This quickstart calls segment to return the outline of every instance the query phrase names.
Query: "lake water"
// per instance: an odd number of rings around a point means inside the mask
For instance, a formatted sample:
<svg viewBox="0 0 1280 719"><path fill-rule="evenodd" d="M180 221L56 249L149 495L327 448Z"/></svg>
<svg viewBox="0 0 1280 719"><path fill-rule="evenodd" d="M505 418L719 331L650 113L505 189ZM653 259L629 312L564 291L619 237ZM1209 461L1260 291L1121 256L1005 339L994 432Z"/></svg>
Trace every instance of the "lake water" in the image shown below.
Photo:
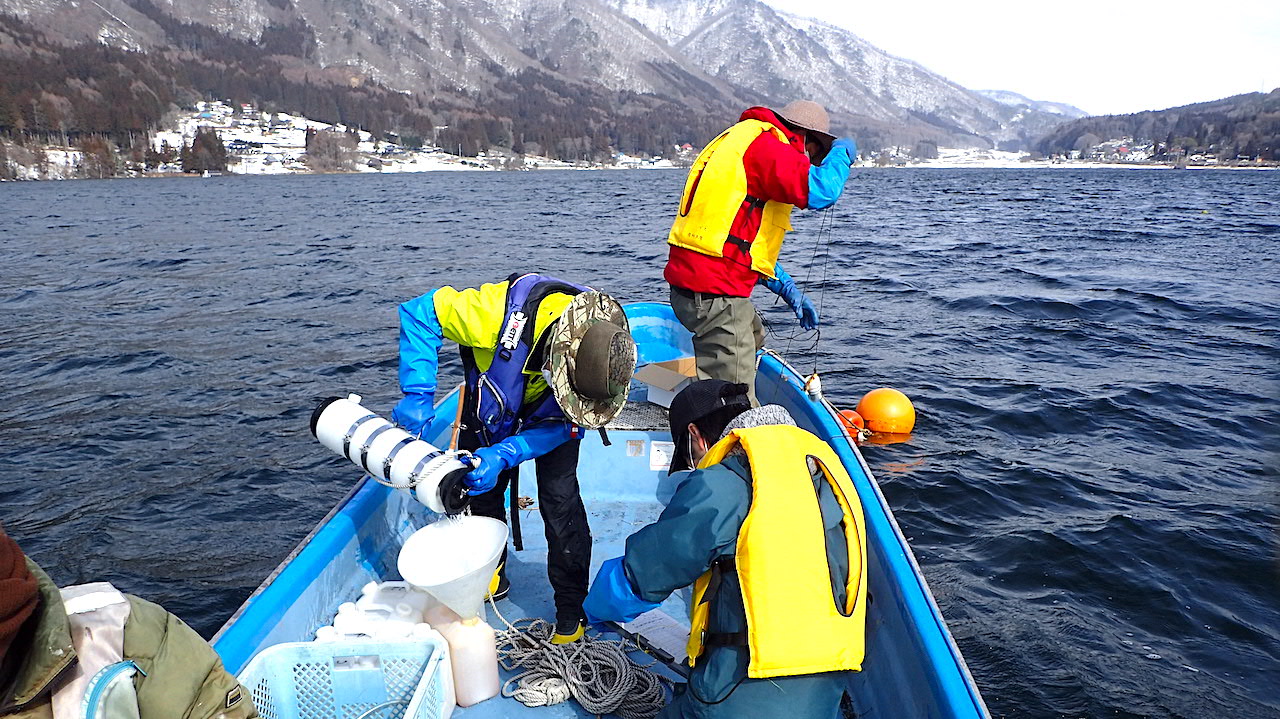
<svg viewBox="0 0 1280 719"><path fill-rule="evenodd" d="M897 387L912 397L920 417L910 443L863 448L995 717L1280 717L1280 609L1276 537L1280 308L1280 172L1069 170L857 170L838 208L828 214L800 213L782 260L823 311L821 340L795 336L789 313L762 290L756 297L775 329L769 343L804 371L819 367L828 396L846 408L875 386ZM92 181L0 185L0 373L7 391L0 413L0 522L61 585L103 579L161 603L209 636L357 479L356 472L313 442L306 421L319 398L355 390L384 413L396 402L397 304L443 283L472 286L533 269L596 285L626 301L665 300L663 242L684 174L660 171L496 173Z"/></svg>

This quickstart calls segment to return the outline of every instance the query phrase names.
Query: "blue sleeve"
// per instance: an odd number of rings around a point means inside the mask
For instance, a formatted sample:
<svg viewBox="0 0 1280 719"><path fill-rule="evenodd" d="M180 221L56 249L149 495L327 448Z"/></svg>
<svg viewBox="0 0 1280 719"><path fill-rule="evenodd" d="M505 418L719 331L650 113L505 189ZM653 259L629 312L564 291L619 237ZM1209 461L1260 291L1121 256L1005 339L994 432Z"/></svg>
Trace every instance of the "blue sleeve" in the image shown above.
<svg viewBox="0 0 1280 719"><path fill-rule="evenodd" d="M807 205L808 209L823 209L834 205L841 195L849 174L855 151L850 140L837 140L820 165L811 167L809 173L809 192Z"/></svg>
<svg viewBox="0 0 1280 719"><path fill-rule="evenodd" d="M639 530L627 539L624 560L625 570L640 600L659 603L675 590L690 585L709 568L713 560L727 551L731 553L736 545L738 533L750 507L750 488L743 478L722 464L693 472L680 484L670 502L657 521Z"/></svg>
<svg viewBox="0 0 1280 719"><path fill-rule="evenodd" d="M542 456L563 444L573 437L574 425L559 421L548 421L540 423L496 443L491 447L502 459L507 467L514 467L527 460Z"/></svg>
<svg viewBox="0 0 1280 719"><path fill-rule="evenodd" d="M583 605L583 609L590 624L597 624L603 621L614 621L623 622L630 621L642 614L658 607L660 603L647 601L639 597L626 573L622 557L616 557L603 563L592 584Z"/></svg>
<svg viewBox="0 0 1280 719"><path fill-rule="evenodd" d="M399 350L400 354L399 377L400 387L405 396L392 412L392 419L414 435L421 432L434 416L434 397L437 387L436 377L440 350L443 343L443 332L434 307L435 290L401 305L399 309L400 325Z"/></svg>

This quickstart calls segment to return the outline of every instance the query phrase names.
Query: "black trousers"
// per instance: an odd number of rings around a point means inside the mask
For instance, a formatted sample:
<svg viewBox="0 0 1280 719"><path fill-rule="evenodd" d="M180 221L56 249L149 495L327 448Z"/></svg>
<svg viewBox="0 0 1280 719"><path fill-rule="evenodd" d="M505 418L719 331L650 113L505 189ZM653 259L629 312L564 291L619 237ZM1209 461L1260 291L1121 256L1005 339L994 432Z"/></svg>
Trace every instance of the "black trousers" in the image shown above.
<svg viewBox="0 0 1280 719"><path fill-rule="evenodd" d="M577 477L577 468L581 439L573 439L535 460L540 514L543 520L548 549L547 566L548 577L553 593L557 619L571 620L583 616L582 606L588 587L592 539ZM475 496L471 503L472 513L505 521L504 496L511 479L518 471L518 467L500 473L496 486L488 492ZM459 448L473 451L480 446L480 440L474 433L463 431L459 437ZM519 511L513 498L512 511ZM506 548L501 561L506 562Z"/></svg>

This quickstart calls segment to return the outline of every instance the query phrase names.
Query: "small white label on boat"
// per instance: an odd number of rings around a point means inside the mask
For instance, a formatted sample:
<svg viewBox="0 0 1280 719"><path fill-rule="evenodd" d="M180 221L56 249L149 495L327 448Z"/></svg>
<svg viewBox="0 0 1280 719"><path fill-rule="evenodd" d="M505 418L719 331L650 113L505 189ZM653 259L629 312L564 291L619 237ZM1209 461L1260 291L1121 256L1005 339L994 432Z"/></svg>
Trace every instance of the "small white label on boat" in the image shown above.
<svg viewBox="0 0 1280 719"><path fill-rule="evenodd" d="M645 440L627 440L627 457L639 457L644 456L645 448Z"/></svg>
<svg viewBox="0 0 1280 719"><path fill-rule="evenodd" d="M674 442L658 441L654 441L650 443L649 465L652 471L667 470L671 465L675 447Z"/></svg>

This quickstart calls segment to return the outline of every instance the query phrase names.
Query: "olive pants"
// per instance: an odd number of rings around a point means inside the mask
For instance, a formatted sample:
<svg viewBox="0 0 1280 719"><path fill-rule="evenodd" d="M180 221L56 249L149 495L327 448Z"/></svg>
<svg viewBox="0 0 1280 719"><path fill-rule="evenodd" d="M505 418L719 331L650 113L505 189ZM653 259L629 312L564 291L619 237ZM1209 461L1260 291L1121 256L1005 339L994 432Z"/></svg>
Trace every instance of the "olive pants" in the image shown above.
<svg viewBox="0 0 1280 719"><path fill-rule="evenodd" d="M685 328L693 332L693 342L699 379L720 379L731 382L748 384L752 406L759 406L755 395L756 353L764 344L763 326L749 298L698 293L672 286L669 300L676 316Z"/></svg>

